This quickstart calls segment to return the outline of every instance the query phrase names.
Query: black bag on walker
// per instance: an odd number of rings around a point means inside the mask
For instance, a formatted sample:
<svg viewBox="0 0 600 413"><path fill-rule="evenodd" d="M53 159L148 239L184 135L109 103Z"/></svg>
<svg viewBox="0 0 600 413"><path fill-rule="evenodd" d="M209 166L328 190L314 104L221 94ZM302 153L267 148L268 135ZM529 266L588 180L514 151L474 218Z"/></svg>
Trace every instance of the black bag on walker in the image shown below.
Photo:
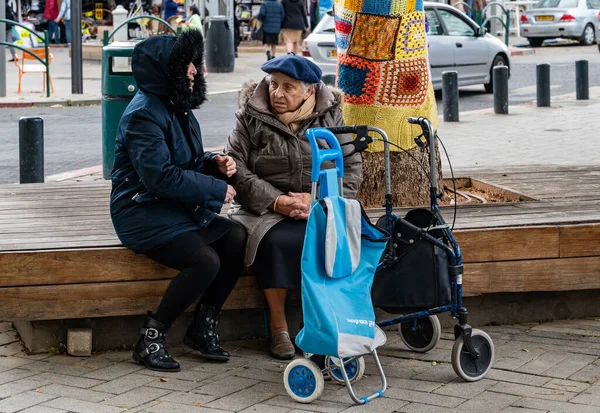
<svg viewBox="0 0 600 413"><path fill-rule="evenodd" d="M408 212L405 218L401 218L395 222L390 242L394 245L395 252L399 260L392 266L380 269L375 275L372 291L373 305L393 314L400 314L424 310L450 304L451 300L451 294L448 258L445 251L422 237L425 229L437 223L431 221L433 216L429 210L423 209L416 209ZM431 230L428 234L439 239L444 235L440 230ZM385 226L385 216L378 221L378 226Z"/></svg>

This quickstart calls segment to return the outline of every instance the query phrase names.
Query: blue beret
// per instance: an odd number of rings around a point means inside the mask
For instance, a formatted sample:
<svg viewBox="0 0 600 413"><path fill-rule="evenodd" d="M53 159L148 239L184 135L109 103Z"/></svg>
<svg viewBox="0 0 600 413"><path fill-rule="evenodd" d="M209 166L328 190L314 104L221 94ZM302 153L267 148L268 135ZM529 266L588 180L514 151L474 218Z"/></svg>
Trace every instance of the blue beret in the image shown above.
<svg viewBox="0 0 600 413"><path fill-rule="evenodd" d="M312 84L319 83L321 80L322 72L320 68L311 61L303 57L291 53L286 55L278 57L264 63L261 67L262 70L267 73L280 72L292 78Z"/></svg>

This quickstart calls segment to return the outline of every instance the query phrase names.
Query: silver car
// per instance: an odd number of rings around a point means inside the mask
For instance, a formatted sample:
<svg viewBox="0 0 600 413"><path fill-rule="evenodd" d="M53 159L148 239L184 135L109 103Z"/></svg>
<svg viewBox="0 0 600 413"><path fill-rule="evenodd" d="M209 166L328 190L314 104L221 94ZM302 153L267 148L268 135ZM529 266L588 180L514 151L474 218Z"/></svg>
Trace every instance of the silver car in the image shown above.
<svg viewBox="0 0 600 413"><path fill-rule="evenodd" d="M438 90L442 88L442 73L446 71L458 71L459 86L479 84L484 84L485 90L489 93L493 92L492 78L491 74L493 67L503 65L510 66L508 47L500 40L489 34L463 13L455 8L440 3L424 2L424 8L429 24L428 38L429 48L429 57L434 89ZM336 74L337 56L337 51L335 43L335 25L334 18L330 11L323 18L304 42L302 48L302 54L313 61L322 69L324 81L330 83L334 83Z"/></svg>
<svg viewBox="0 0 600 413"><path fill-rule="evenodd" d="M581 44L588 45L595 43L596 31L598 27L600 8L600 0L542 0L531 9L524 12L521 17L520 35L527 38L532 47L540 47L544 40L557 37L579 40Z"/></svg>

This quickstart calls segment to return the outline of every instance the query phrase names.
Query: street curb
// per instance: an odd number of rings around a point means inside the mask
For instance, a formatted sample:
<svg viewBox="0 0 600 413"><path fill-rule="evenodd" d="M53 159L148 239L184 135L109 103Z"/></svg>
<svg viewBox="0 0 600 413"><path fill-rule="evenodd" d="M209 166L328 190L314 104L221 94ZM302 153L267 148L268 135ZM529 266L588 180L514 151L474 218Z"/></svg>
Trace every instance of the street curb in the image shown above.
<svg viewBox="0 0 600 413"><path fill-rule="evenodd" d="M510 50L511 56L518 56L527 55L531 55L536 53L535 49L527 48L523 48L525 49L512 49Z"/></svg>
<svg viewBox="0 0 600 413"><path fill-rule="evenodd" d="M95 166L89 167L76 170L69 171L45 177L45 181L50 182L59 182L76 178L102 172L102 165L97 165Z"/></svg>

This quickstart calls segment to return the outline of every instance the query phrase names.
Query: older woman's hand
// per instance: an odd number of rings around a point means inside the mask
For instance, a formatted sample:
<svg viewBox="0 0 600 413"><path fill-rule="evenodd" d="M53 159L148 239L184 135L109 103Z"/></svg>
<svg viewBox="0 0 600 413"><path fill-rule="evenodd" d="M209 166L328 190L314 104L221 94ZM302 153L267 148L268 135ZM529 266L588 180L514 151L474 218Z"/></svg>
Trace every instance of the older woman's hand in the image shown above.
<svg viewBox="0 0 600 413"><path fill-rule="evenodd" d="M295 219L307 219L309 210L309 205L304 202L302 198L289 196L285 195L278 196L278 198L274 207L275 212L285 215Z"/></svg>
<svg viewBox="0 0 600 413"><path fill-rule="evenodd" d="M233 176L237 171L237 166L235 161L231 156L226 156L216 155L215 160L217 163L218 168L220 172L228 177Z"/></svg>

